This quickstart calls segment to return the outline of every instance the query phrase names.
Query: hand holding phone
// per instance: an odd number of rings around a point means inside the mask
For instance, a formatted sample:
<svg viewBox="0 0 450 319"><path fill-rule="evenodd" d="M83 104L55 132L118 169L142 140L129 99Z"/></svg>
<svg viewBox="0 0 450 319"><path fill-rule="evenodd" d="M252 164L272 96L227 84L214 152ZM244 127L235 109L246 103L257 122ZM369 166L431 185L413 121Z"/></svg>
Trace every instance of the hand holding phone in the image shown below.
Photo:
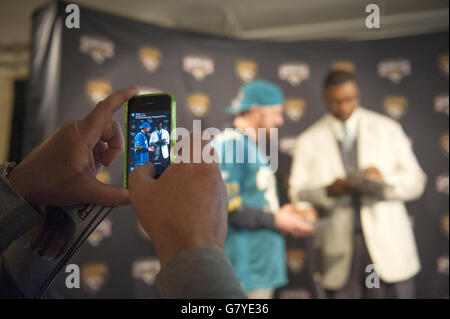
<svg viewBox="0 0 450 319"><path fill-rule="evenodd" d="M123 151L123 134L119 124L112 119L113 114L122 107L125 102L137 93L137 87L131 87L116 92L97 104L83 119L65 122L46 141L36 148L18 165L9 173L8 178L15 191L29 203L35 206L43 205L66 206L81 203L93 203L101 205L114 206L125 205L129 203L129 195L127 190L113 185L105 185L96 179L96 175L102 166L109 166Z"/></svg>
<svg viewBox="0 0 450 319"><path fill-rule="evenodd" d="M10 244L2 254L2 274L8 274L11 289L0 291L0 298L22 297L29 298L40 298L58 273L112 208L97 205L123 205L129 203L129 192L123 188L104 184L97 180L95 176L101 165L109 166L114 159L122 153L123 145L122 131L119 124L112 120L112 114L120 108L125 101L137 93L137 86L116 92L98 104L84 119L65 123L47 140L26 157L23 162L13 169L8 177L18 193L33 205L47 205L43 222L35 225L32 229ZM77 203L93 203L79 206L69 206ZM108 147L99 147L106 141ZM49 207L59 205L64 208Z"/></svg>
<svg viewBox="0 0 450 319"><path fill-rule="evenodd" d="M158 180L153 180L154 167L148 164L137 167L130 175L130 192L131 202L140 223L152 240L158 253L162 267L179 253L188 249L199 247L212 247L223 250L225 242L227 227L227 201L226 188L221 175L218 163L192 163L193 155L191 151L191 163L177 163L170 166ZM182 139L190 139L192 145L193 137L191 133ZM209 141L202 141L202 152Z"/></svg>

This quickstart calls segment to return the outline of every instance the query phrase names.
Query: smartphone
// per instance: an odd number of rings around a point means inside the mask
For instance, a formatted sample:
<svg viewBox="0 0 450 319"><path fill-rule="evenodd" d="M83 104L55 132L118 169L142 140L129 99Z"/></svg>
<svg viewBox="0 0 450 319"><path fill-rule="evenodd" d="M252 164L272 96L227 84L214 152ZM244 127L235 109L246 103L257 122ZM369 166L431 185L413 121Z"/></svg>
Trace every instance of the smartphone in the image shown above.
<svg viewBox="0 0 450 319"><path fill-rule="evenodd" d="M171 137L171 133L176 126L176 103L175 99L171 94L164 93L149 94L137 95L126 102L125 138L127 143L124 164L124 187L128 188L129 173L138 166L149 162L153 163L155 170L155 179L159 178L164 171L171 163L171 149L176 141Z"/></svg>

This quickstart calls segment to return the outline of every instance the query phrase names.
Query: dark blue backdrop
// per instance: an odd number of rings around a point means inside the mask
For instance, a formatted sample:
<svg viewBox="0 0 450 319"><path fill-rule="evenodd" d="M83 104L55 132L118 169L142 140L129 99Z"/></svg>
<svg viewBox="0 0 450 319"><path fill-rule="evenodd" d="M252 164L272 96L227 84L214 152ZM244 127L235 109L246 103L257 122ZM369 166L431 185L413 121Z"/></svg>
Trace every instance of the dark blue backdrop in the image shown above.
<svg viewBox="0 0 450 319"><path fill-rule="evenodd" d="M64 29L65 3L56 2L36 12L33 18L33 54L28 106L26 112L27 131L24 147L26 153L39 143L64 121L81 117L91 110L93 103L116 89L137 84L149 89L171 92L177 99L177 126L191 128L193 118L201 117L203 127L224 127L232 119L224 113L224 109L236 95L244 80L254 77L264 78L280 85L288 98L295 98L291 109L299 111L304 103L304 113L299 120L289 113L287 124L279 130L284 152L289 150L290 141L325 112L321 96L322 79L332 67L355 68L362 90L362 105L377 111L392 113L397 105L400 110L398 119L411 137L415 152L429 179L425 194L421 200L407 205L413 220L423 269L417 278L419 298L448 298L448 96L448 33L363 42L316 42L274 43L225 39L160 28L81 7L81 29ZM80 264L82 275L82 289L68 290L64 284L64 274L60 274L49 292L48 297L83 298L132 297L149 298L157 296L153 280L159 268L153 245L138 229L131 207L117 208L81 248L70 262ZM317 297L311 240L287 240L290 284L276 293L280 298L306 298ZM282 202L286 202L285 187L290 165L290 155L280 153L278 177ZM122 163L120 159L113 165L98 176L117 185L122 185ZM379 74L379 68L388 70L392 80ZM123 123L124 113L119 111L114 118ZM442 95L437 104L435 110L435 97ZM384 100L392 95L398 99ZM288 73L290 82L283 75Z"/></svg>

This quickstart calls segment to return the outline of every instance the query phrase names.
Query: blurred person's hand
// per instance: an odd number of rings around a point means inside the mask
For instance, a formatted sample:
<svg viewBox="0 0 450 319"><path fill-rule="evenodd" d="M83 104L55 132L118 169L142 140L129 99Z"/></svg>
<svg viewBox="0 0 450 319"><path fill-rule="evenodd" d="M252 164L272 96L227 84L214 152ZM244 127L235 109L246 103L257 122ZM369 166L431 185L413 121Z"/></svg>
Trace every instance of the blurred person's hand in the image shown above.
<svg viewBox="0 0 450 319"><path fill-rule="evenodd" d="M348 180L339 178L335 180L332 184L327 187L327 195L331 197L336 197L354 194L356 193L360 193L360 191L358 187L349 181Z"/></svg>
<svg viewBox="0 0 450 319"><path fill-rule="evenodd" d="M122 131L119 124L112 119L113 114L129 99L137 94L137 87L130 87L116 92L96 105L94 109L82 120L66 122L58 129L43 143L34 150L16 167L8 174L9 181L17 193L32 205L49 205L60 206L84 203L88 203L111 206L123 205L129 203L129 191L123 188L102 183L96 179L96 175L102 166L109 166L115 158L123 153L124 147L124 141Z"/></svg>
<svg viewBox="0 0 450 319"><path fill-rule="evenodd" d="M312 206L309 207L300 209L296 208L296 213L306 220L308 222L313 223L317 221L318 217L318 213L314 207Z"/></svg>
<svg viewBox="0 0 450 319"><path fill-rule="evenodd" d="M367 168L363 171L365 176L369 179L378 182L382 182L383 180L383 176L379 169L377 167L373 166Z"/></svg>
<svg viewBox="0 0 450 319"><path fill-rule="evenodd" d="M275 215L274 220L275 224L275 228L282 232L283 234L287 234L291 235L295 237L301 237L311 235L314 233L314 227L312 223L306 220L303 216L299 215L298 211L293 204L284 204L280 209Z"/></svg>
<svg viewBox="0 0 450 319"><path fill-rule="evenodd" d="M198 247L214 247L223 250L227 231L227 199L226 188L222 178L218 164L192 163L192 150L191 154L191 163L172 163L156 181L154 177L154 166L150 163L137 167L131 172L129 184L131 203L138 217L140 223L155 245L161 264L164 265L177 254L188 249Z"/></svg>

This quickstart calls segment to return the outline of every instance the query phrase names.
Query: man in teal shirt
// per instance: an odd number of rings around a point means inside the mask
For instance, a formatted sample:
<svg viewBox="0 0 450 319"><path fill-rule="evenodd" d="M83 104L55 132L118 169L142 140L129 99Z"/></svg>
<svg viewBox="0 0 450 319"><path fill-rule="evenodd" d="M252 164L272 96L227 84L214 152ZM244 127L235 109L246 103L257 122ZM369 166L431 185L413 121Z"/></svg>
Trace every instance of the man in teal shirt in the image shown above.
<svg viewBox="0 0 450 319"><path fill-rule="evenodd" d="M135 166L143 165L149 161L149 147L148 143L147 136L146 136L150 130L151 126L148 122L144 122L139 127L140 131L136 135L134 140L135 152Z"/></svg>
<svg viewBox="0 0 450 319"><path fill-rule="evenodd" d="M280 208L275 175L270 166L267 156L259 148L256 142L258 138L258 129L264 128L268 133L272 129L283 125L283 109L284 97L280 88L272 83L262 80L257 80L246 84L241 88L239 96L233 101L233 105L227 108L227 112L234 114L234 129L225 131L215 139L214 144L221 160L220 166L223 178L227 186L229 202L229 223L225 251L229 257L234 270L249 298L272 298L274 289L287 284L285 248L284 238L280 235L279 231L298 237L312 234L313 226L304 220L292 204L287 204ZM231 159L229 150L234 150Z"/></svg>

